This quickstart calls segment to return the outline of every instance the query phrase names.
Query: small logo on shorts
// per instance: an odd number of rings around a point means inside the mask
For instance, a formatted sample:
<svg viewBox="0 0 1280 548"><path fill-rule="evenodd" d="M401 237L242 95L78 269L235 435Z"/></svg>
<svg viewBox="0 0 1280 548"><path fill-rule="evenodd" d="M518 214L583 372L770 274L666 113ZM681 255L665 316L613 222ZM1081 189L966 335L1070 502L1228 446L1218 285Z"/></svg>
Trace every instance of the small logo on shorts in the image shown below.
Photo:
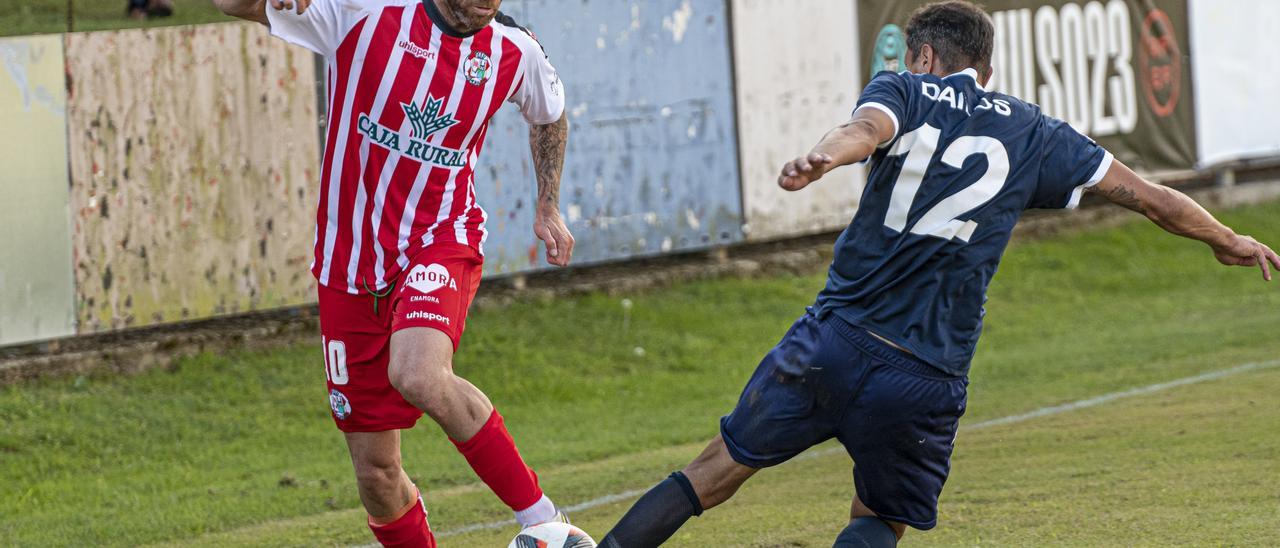
<svg viewBox="0 0 1280 548"><path fill-rule="evenodd" d="M350 416L352 412L352 407L349 401L345 395L336 389L331 389L329 397L331 408L334 415L338 420L344 420Z"/></svg>
<svg viewBox="0 0 1280 548"><path fill-rule="evenodd" d="M423 294L430 294L443 287L448 286L451 290L458 291L457 285L446 268L439 264L432 264L428 266L415 265L405 278L405 288L411 288Z"/></svg>
<svg viewBox="0 0 1280 548"><path fill-rule="evenodd" d="M439 323L441 323L447 326L450 325L450 320L448 317L435 313L420 311L409 312L405 317L406 320L421 320Z"/></svg>

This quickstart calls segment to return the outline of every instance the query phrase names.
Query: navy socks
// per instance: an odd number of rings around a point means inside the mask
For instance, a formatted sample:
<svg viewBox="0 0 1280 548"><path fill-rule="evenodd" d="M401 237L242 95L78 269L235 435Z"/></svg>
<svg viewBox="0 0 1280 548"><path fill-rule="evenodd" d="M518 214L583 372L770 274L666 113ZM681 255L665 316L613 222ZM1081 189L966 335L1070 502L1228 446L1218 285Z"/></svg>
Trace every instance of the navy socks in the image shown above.
<svg viewBox="0 0 1280 548"><path fill-rule="evenodd" d="M703 509L694 489L688 479L680 472L675 472L640 498L599 544L603 548L649 548L658 546L668 539L691 517L700 515Z"/></svg>
<svg viewBox="0 0 1280 548"><path fill-rule="evenodd" d="M872 517L860 517L851 521L837 538L833 548L895 548L898 540L892 528L885 522L878 518Z"/></svg>

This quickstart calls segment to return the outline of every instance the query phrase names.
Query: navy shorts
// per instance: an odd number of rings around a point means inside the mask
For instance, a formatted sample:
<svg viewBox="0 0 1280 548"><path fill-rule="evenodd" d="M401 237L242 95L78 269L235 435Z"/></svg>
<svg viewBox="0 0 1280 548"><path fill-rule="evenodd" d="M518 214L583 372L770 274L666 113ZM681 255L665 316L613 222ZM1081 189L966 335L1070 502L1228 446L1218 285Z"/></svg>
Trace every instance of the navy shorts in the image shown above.
<svg viewBox="0 0 1280 548"><path fill-rule="evenodd" d="M778 344L763 359L744 390L735 409L721 420L721 434L734 461L752 468L775 466L832 437L839 439L855 462L854 481L858 498L882 518L925 530L936 526L938 498L947 477L959 419L965 411L967 378L942 372L831 314L819 320L811 311L797 321Z"/></svg>

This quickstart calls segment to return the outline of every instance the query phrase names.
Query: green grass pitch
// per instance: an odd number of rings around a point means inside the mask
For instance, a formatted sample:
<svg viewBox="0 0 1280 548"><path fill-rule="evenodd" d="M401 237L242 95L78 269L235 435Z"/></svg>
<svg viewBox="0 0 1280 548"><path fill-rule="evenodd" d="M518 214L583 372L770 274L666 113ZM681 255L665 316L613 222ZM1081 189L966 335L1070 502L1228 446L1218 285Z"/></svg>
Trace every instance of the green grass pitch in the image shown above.
<svg viewBox="0 0 1280 548"><path fill-rule="evenodd" d="M1080 232L1050 240L1014 243L991 289L986 332L974 364L970 398L937 530L908 533L907 542L923 545L1274 544L1280 540L1280 368L1265 369L1025 422L965 432L964 425L1247 363L1280 359L1280 283L1265 284L1256 270L1219 267L1202 244L1169 237L1137 218L1121 228ZM273 352L201 356L168 370L124 378L93 377L28 383L0 389L0 545L341 545L369 543L345 450L330 420L317 344ZM635 303L625 324L619 298L594 295L474 312L456 368L492 396L550 495L565 505L647 487L696 455L758 361L821 287L822 273L810 275L704 281L627 296ZM831 451L760 473L734 500L687 525L672 546L828 546L846 519L852 489L848 457ZM405 437L405 467L424 487L434 529L441 532L511 517L505 507L479 485L440 431L426 420ZM1280 241L1280 202L1223 212L1226 222L1265 241ZM634 499L626 499L575 514L587 531L600 536ZM445 546L503 546L515 530L504 528L442 538Z"/></svg>
<svg viewBox="0 0 1280 548"><path fill-rule="evenodd" d="M232 20L215 8L211 0L174 0L175 9L172 17L154 18L140 22L126 17L127 0L0 0L0 36L16 36L65 32L68 27L68 5L71 4L72 28L76 31L89 31L206 23Z"/></svg>

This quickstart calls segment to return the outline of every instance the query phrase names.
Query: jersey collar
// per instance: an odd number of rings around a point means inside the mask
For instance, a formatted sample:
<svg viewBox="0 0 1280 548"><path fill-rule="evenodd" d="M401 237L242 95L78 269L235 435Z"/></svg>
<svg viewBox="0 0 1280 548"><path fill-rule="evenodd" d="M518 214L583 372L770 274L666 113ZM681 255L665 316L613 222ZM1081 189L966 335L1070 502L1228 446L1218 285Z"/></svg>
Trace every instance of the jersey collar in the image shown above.
<svg viewBox="0 0 1280 548"><path fill-rule="evenodd" d="M981 91L986 91L979 81L976 69L972 68L967 68L962 71L945 76L943 79L950 78L956 76L967 76L973 80L976 87ZM424 1L430 2L430 0L426 0Z"/></svg>
<svg viewBox="0 0 1280 548"><path fill-rule="evenodd" d="M484 27L468 33L462 32L450 26L446 19L439 10L434 0L421 0L426 12L432 23L436 26L446 35L457 38L465 38L473 36L482 30Z"/></svg>

